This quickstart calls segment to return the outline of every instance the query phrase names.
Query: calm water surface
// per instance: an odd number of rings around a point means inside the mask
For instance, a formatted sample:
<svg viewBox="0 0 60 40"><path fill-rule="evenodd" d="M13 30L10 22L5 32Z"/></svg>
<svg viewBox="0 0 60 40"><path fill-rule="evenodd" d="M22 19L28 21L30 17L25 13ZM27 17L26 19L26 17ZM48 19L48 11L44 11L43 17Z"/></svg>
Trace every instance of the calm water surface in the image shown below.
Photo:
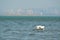
<svg viewBox="0 0 60 40"><path fill-rule="evenodd" d="M60 17L0 17L0 40L60 40ZM36 25L41 25L45 26L45 29L46 30L42 31L33 30L35 26L38 26Z"/></svg>

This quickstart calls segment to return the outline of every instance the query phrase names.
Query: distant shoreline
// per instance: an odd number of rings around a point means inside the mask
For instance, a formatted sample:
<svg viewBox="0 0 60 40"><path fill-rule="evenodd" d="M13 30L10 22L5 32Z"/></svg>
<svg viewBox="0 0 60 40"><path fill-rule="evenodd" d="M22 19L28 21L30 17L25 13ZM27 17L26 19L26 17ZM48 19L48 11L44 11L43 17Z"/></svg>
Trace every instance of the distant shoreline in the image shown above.
<svg viewBox="0 0 60 40"><path fill-rule="evenodd" d="M28 16L31 17L60 17L60 16ZM19 16L8 16L11 17L21 17ZM8 17L6 16L0 16L1 17ZM20 16L23 17L25 16ZM26 15L25 17L27 17Z"/></svg>

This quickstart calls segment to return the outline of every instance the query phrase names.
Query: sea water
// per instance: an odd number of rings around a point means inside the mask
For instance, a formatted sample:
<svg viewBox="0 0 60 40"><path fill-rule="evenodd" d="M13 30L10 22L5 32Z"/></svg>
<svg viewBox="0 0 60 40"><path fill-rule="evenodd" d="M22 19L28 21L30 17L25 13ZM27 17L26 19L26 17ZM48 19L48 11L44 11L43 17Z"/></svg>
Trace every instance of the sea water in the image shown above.
<svg viewBox="0 0 60 40"><path fill-rule="evenodd" d="M0 16L0 40L60 40L60 16ZM45 26L45 30L44 31L40 31L34 30L35 26L37 26L40 25Z"/></svg>

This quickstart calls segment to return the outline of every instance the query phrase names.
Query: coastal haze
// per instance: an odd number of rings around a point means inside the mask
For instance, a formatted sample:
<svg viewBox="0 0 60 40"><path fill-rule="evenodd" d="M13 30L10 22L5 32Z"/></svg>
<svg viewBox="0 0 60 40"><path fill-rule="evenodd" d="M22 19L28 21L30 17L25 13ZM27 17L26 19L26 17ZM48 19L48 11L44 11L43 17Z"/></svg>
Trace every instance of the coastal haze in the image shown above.
<svg viewBox="0 0 60 40"><path fill-rule="evenodd" d="M60 9L52 8L45 9L35 8L31 8L27 9L19 9L15 10L11 9L9 10L5 10L5 12L4 12L6 16L60 16Z"/></svg>
<svg viewBox="0 0 60 40"><path fill-rule="evenodd" d="M60 0L0 0L0 16L60 16Z"/></svg>

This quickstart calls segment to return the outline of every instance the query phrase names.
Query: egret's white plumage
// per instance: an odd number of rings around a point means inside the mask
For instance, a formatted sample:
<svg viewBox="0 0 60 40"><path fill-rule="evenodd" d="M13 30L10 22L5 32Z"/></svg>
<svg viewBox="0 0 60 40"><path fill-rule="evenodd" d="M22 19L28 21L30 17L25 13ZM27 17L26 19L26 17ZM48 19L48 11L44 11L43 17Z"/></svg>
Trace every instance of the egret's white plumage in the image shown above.
<svg viewBox="0 0 60 40"><path fill-rule="evenodd" d="M39 30L44 30L45 26L38 25L37 27L36 25L36 29Z"/></svg>

